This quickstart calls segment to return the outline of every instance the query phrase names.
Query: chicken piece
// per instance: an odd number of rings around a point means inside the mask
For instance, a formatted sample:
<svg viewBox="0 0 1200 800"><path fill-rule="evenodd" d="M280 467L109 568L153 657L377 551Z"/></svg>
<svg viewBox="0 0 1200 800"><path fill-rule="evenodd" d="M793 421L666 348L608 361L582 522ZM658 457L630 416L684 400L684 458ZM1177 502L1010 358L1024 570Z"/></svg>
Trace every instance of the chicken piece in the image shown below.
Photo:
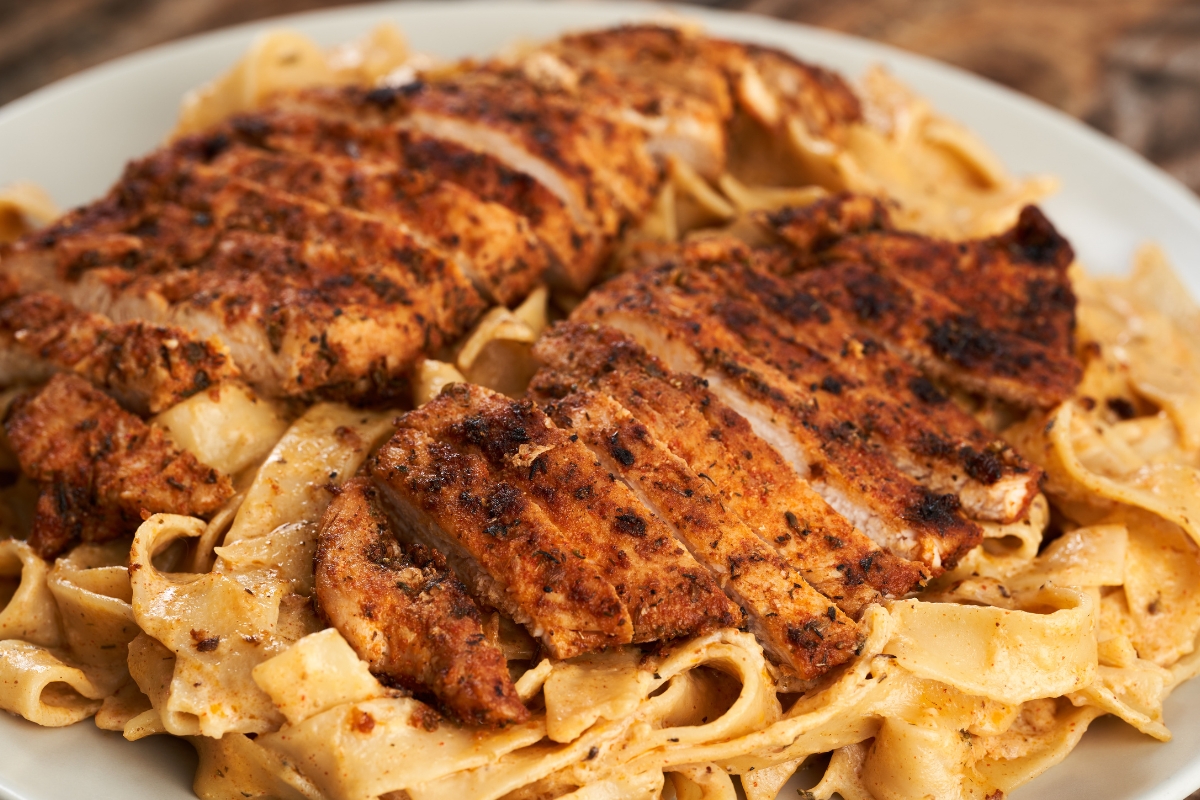
<svg viewBox="0 0 1200 800"><path fill-rule="evenodd" d="M441 553L474 596L525 626L553 657L562 659L631 641L633 629L629 611L593 560L579 556L574 542L563 535L516 487L492 473L482 458L434 440L417 429L402 426L369 464L369 471L400 537Z"/></svg>
<svg viewBox="0 0 1200 800"><path fill-rule="evenodd" d="M40 493L29 543L43 558L54 558L77 540L102 541L131 533L141 521L142 512L207 516L219 508L234 494L230 478L198 462L192 455L176 448L162 430L121 409L114 400L77 375L60 372L38 393L20 398L11 407L4 427L24 474L39 485Z"/></svg>
<svg viewBox="0 0 1200 800"><path fill-rule="evenodd" d="M548 42L518 57L515 66L532 82L544 91L553 91L575 99L594 113L623 124L631 124L646 133L646 150L657 159L678 158L714 181L724 170L728 144L726 130L730 114L728 99L718 92L698 93L659 74L650 75L630 68L631 64L604 52L603 47L590 47L577 36ZM627 50L618 56L629 56Z"/></svg>
<svg viewBox="0 0 1200 800"><path fill-rule="evenodd" d="M197 335L219 337L249 382L266 395L311 398L380 399L407 393L406 372L413 362L461 334L486 306L483 299L453 262L419 246L411 237L373 217L274 192L199 164L181 177L152 158L132 166L111 197L76 218L69 218L38 239L24 240L1 265L24 291L46 290L118 321L142 320L178 326ZM117 218L123 233L97 232Z"/></svg>
<svg viewBox="0 0 1200 800"><path fill-rule="evenodd" d="M1074 257L1070 247L1037 208L1025 207L1013 229L997 237L958 244L893 230L884 206L874 199L839 194L807 208L760 215L759 219L796 249L793 259L775 259L776 268L783 272L802 271L793 278L797 286L852 316L858 326L881 338L933 376L966 390L996 397L1021 407L1049 409L1070 397L1082 374L1074 349L1075 299L1067 272Z"/></svg>
<svg viewBox="0 0 1200 800"><path fill-rule="evenodd" d="M840 311L779 279L739 263L740 247L731 251L718 247L724 257L717 263L689 275L687 290L693 298L706 297L700 304L738 335L748 350L780 370L844 425L851 425L863 442L878 444L908 475L938 491L957 493L966 511L975 518L1009 523L1021 517L1037 494L1041 472L954 404L947 402L918 371L870 337L860 335Z"/></svg>
<svg viewBox="0 0 1200 800"><path fill-rule="evenodd" d="M688 28L649 24L631 24L609 28L568 34L538 46L576 67L609 70L617 75L644 81L648 84L669 87L699 99L716 109L722 119L728 119L733 113L734 97L731 91L728 71L721 60L714 60L706 49L710 39Z"/></svg>
<svg viewBox="0 0 1200 800"><path fill-rule="evenodd" d="M407 167L462 186L485 200L502 206L524 218L549 255L550 263L546 277L550 284L576 292L584 292L594 275L598 273L609 253L609 244L594 236L590 226L574 218L565 202L531 175L512 168L494 156L412 131L402 131L397 138Z"/></svg>
<svg viewBox="0 0 1200 800"><path fill-rule="evenodd" d="M744 342L714 317L704 315L679 284L688 281L689 270L668 268L649 273L627 273L594 290L572 314L572 320L605 323L623 331L674 370L704 377L715 394L746 418L756 433L775 449L835 509L882 546L901 557L924 562L934 574L951 567L981 540L981 529L963 516L957 495L934 492L903 474L887 457L862 443L855 427L825 411L823 405L764 360L746 352Z"/></svg>
<svg viewBox="0 0 1200 800"><path fill-rule="evenodd" d="M642 424L610 397L580 391L550 405L546 411L559 426L577 433L605 467L630 485L648 508L669 525L674 535L746 612L749 626L770 655L802 680L810 680L850 658L860 647L863 638L855 623L811 587L739 518L724 509L718 494L681 459L669 452Z"/></svg>
<svg viewBox="0 0 1200 800"><path fill-rule="evenodd" d="M156 413L222 381L239 375L224 347L216 340L199 341L181 330L135 322L116 325L103 316L84 312L48 293L18 294L13 283L0 276L0 384L40 383L59 370L76 372L117 398L126 407L138 413Z"/></svg>
<svg viewBox="0 0 1200 800"><path fill-rule="evenodd" d="M645 642L693 635L709 629L740 624L740 614L709 574L679 545L666 525L651 514L631 490L600 465L589 449L568 432L559 429L530 401L515 401L478 386L454 384L433 401L406 415L402 422L459 448L469 448L485 458L490 468L544 510L571 548L596 566L619 593L633 620L633 642Z"/></svg>
<svg viewBox="0 0 1200 800"><path fill-rule="evenodd" d="M547 258L525 220L499 204L484 201L462 187L413 171L347 157L271 153L235 143L209 162L218 173L240 177L271 189L312 199L333 207L343 207L375 216L404 231L425 249L445 252L470 279L477 289L492 301L507 305L523 298L545 272ZM175 152L161 154L164 159L179 158ZM182 147L183 154L195 148Z"/></svg>
<svg viewBox="0 0 1200 800"><path fill-rule="evenodd" d="M673 256L690 267L679 285L696 314L717 319L741 342L741 347L785 374L800 391L809 395L821 414L834 419L868 446L881 450L911 477L937 491L956 493L971 517L1010 523L1021 516L1037 493L1041 472L955 405L947 402L927 379L868 335L863 335L840 310L791 285L802 276L785 281L750 265L764 258L733 239L707 239L678 247Z"/></svg>
<svg viewBox="0 0 1200 800"><path fill-rule="evenodd" d="M315 561L315 593L321 612L378 676L410 689L431 691L456 718L473 725L495 726L524 721L530 716L514 689L502 652L484 633L479 609L437 551L416 544L402 545L394 536L369 479L359 477L344 484L326 512L320 526Z"/></svg>
<svg viewBox="0 0 1200 800"><path fill-rule="evenodd" d="M571 274L595 274L605 254L587 220L575 220L565 202L528 174L512 169L494 156L413 131L358 124L346 118L332 119L318 114L266 109L249 114L236 116L206 134L188 137L175 145L197 160L210 161L237 144L280 153L335 158L350 158L359 163L410 171L459 186L477 196L481 201L498 204L524 219L550 258L549 281L580 292L585 286L570 284Z"/></svg>
<svg viewBox="0 0 1200 800"><path fill-rule="evenodd" d="M539 90L518 71L492 67L470 71L432 82L418 81L405 86L364 89L314 90L278 99L281 110L333 115L446 140L471 150L489 154L512 169L531 176L565 204L575 221L602 252L609 250L625 225L641 217L651 204L663 177L647 150L645 133L631 124L596 114L579 101ZM563 264L565 285L581 290L595 277L579 264Z"/></svg>
<svg viewBox="0 0 1200 800"><path fill-rule="evenodd" d="M924 567L886 552L832 509L771 447L755 435L746 419L716 397L701 378L671 371L631 339L610 327L561 322L535 344L534 356L545 365L530 385L532 395L552 401L579 389L603 391L621 403L663 443L716 489L724 506L739 517L820 592L854 618L881 595L899 597L921 586L925 577Z"/></svg>
<svg viewBox="0 0 1200 800"><path fill-rule="evenodd" d="M781 132L793 121L799 122L811 139L843 143L848 126L862 121L862 107L857 94L839 74L816 65L805 63L782 51L771 47L710 39L707 52L721 52L727 60L729 73L736 75L736 96L740 105L761 124Z"/></svg>
<svg viewBox="0 0 1200 800"><path fill-rule="evenodd" d="M570 64L609 69L615 74L674 89L711 105L727 121L738 106L770 129L785 124L789 117L799 119L813 138L840 140L845 127L862 119L859 98L836 73L800 61L777 49L707 37L695 29L647 24L635 24L565 36L544 46Z"/></svg>

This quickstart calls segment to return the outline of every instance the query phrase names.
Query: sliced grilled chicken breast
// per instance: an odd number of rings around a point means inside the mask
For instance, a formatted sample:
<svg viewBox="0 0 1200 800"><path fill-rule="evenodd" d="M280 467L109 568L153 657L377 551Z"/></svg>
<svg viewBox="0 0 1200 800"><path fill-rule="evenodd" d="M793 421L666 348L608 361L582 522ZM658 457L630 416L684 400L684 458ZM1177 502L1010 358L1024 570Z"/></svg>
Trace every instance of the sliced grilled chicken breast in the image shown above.
<svg viewBox="0 0 1200 800"><path fill-rule="evenodd" d="M400 537L440 552L475 597L521 624L557 659L630 642L633 630L630 613L613 587L589 558L575 556L576 542L564 536L518 488L492 474L483 459L437 441L418 430L404 426L379 451L368 468Z"/></svg>
<svg viewBox="0 0 1200 800"><path fill-rule="evenodd" d="M523 298L546 270L547 258L525 220L500 204L485 201L461 186L415 171L344 157L267 152L235 144L210 162L217 171L242 178L276 190L374 215L405 232L426 249L446 252L490 301L507 305Z"/></svg>
<svg viewBox="0 0 1200 800"><path fill-rule="evenodd" d="M515 401L481 387L457 384L445 389L437 399L406 415L402 423L458 447L480 453L495 475L511 483L533 504L538 505L561 532L576 559L582 557L594 564L617 590L632 617L634 642L670 639L741 622L739 613L707 571L676 541L665 524L651 514L629 488L617 480L575 436L554 426L548 417L529 401Z"/></svg>
<svg viewBox="0 0 1200 800"><path fill-rule="evenodd" d="M924 567L886 552L834 510L776 452L754 433L748 421L719 399L699 377L671 371L630 338L610 327L562 322L537 342L533 352L544 367L535 377L529 390L545 400L558 399L580 389L603 391L623 405L660 440L718 492L724 506L739 517L817 589L852 617L857 617L866 606L884 596L897 598L923 585Z"/></svg>
<svg viewBox="0 0 1200 800"><path fill-rule="evenodd" d="M5 422L5 430L23 471L41 489L29 543L43 558L52 559L77 541L103 541L131 533L142 520L142 512L209 516L234 494L231 479L176 448L162 429L146 424L77 374L60 373L38 392L15 401Z"/></svg>
<svg viewBox="0 0 1200 800"><path fill-rule="evenodd" d="M0 384L7 385L39 383L48 379L55 371L72 371L83 376L137 413L156 413L222 381L239 375L226 349L216 339L198 340L180 329L152 325L138 321L117 325L101 315L86 313L49 293L18 294L14 283L0 275Z"/></svg>
<svg viewBox="0 0 1200 800"><path fill-rule="evenodd" d="M39 238L21 242L0 266L25 291L50 291L84 308L122 322L140 319L180 327L201 337L216 336L229 350L248 381L268 395L311 397L390 397L407 391L406 372L414 360L464 331L486 305L467 277L450 261L374 217L285 194L199 166L179 177L150 160L132 166L112 197L61 222ZM115 219L122 233L98 233Z"/></svg>
<svg viewBox="0 0 1200 800"><path fill-rule="evenodd" d="M577 291L586 284L574 283L596 273L606 253L592 223L585 217L575 218L565 202L531 175L513 168L492 155L415 131L383 125L356 122L344 116L332 117L319 113L275 108L233 117L212 131L184 139L175 145L199 160L213 160L232 146L243 145L272 152L354 159L357 163L418 173L430 179L454 184L476 195L481 201L501 205L525 220L550 259L549 280Z"/></svg>
<svg viewBox="0 0 1200 800"><path fill-rule="evenodd" d="M555 92L544 92L528 81L520 71L491 66L430 82L418 81L405 86L370 90L315 90L278 99L281 110L341 116L362 124L374 124L398 131L408 130L489 155L513 170L531 176L566 206L574 221L601 252L607 252L623 228L646 212L661 180L661 171L647 150L645 132L629 123L594 113L582 103ZM578 291L588 285L598 265L559 264L565 285Z"/></svg>
<svg viewBox="0 0 1200 800"><path fill-rule="evenodd" d="M1003 235L975 241L954 243L894 230L884 207L875 199L839 194L806 208L760 215L759 219L795 248L795 258L774 260L781 271L798 273L792 279L800 287L836 307L937 378L973 392L996 397L1026 408L1051 408L1069 397L1082 375L1074 350L1075 300L1067 271L1074 258L1070 246L1035 207L1024 208L1015 226Z"/></svg>
<svg viewBox="0 0 1200 800"><path fill-rule="evenodd" d="M378 676L410 689L430 691L456 717L469 724L491 726L524 721L530 715L514 689L502 651L483 633L480 610L437 552L416 544L402 544L396 539L378 501L377 491L368 478L358 477L345 483L329 506L320 525L315 562L315 589L320 611Z"/></svg>
<svg viewBox="0 0 1200 800"><path fill-rule="evenodd" d="M855 623L812 587L738 517L725 509L717 493L681 459L673 454L621 405L604 395L585 391L569 395L547 408L552 419L562 427L576 433L607 469L624 480L649 509L670 526L675 536L747 614L748 625L775 660L803 680L811 679L853 656L863 638Z"/></svg>
<svg viewBox="0 0 1200 800"><path fill-rule="evenodd" d="M779 452L801 476L806 478L831 506L884 547L905 558L922 561L936 572L950 566L981 540L981 529L963 516L957 495L934 492L909 478L883 454L865 445L854 427L824 410L806 387L800 388L766 361L745 352L745 344L719 320L701 313L678 283L686 282L688 271L668 268L646 273L627 273L594 290L573 313L573 319L604 323L620 329L676 371L688 372L705 378L716 395L748 419L755 432Z"/></svg>
<svg viewBox="0 0 1200 800"><path fill-rule="evenodd" d="M928 393L923 375L870 336L861 336L840 311L774 277L745 266L734 251L704 273L714 279L702 305L740 337L748 350L774 366L845 423L853 424L863 442L878 443L903 471L937 491L957 493L966 511L977 519L1010 522L1022 516L1037 493L1041 472L957 406ZM703 291L700 279L687 284L699 297Z"/></svg>

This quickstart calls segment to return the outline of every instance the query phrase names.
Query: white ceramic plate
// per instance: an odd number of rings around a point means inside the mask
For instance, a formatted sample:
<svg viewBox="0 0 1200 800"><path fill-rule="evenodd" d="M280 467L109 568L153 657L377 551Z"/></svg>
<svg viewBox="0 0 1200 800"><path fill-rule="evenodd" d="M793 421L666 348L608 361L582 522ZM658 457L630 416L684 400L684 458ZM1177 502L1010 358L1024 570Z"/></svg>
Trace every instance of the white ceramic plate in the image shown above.
<svg viewBox="0 0 1200 800"><path fill-rule="evenodd" d="M517 38L550 36L562 31L663 15L664 7L635 3L459 2L389 3L294 16L230 29L145 51L64 80L0 109L0 185L27 179L45 186L62 206L78 205L102 194L115 179L126 160L152 149L169 132L183 92L225 71L259 33L270 28L291 27L328 46L353 39L384 19L399 23L416 49L447 57L486 54ZM1126 271L1136 245L1154 240L1164 247L1195 295L1200 293L1200 204L1190 192L1135 155L1057 111L955 69L878 44L765 18L688 7L677 9L720 35L772 45L857 77L872 63L881 63L934 102L935 106L980 133L1014 172L1059 175L1063 190L1045 205L1052 219L1069 237L1088 269L1105 272ZM19 719L0 714L0 796L17 800L47 800L72 797L130 800L190 800L195 759L187 745L162 736L132 744L84 723L63 730L43 729ZM1179 689L1166 703L1166 720L1176 739L1162 745L1109 718L1098 721L1067 760L1013 795L1015 800L1180 800L1200 786L1200 680Z"/></svg>

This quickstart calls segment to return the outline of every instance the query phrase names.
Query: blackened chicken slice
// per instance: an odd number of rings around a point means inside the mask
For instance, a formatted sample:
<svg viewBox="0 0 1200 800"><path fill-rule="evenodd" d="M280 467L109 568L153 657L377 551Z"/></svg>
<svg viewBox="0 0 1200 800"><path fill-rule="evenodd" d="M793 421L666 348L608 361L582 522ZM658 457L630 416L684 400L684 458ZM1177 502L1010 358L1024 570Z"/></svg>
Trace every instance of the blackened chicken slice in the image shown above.
<svg viewBox="0 0 1200 800"><path fill-rule="evenodd" d="M600 325L560 323L535 344L534 354L544 366L534 378L529 391L546 400L557 399L579 389L605 392L623 405L660 440L718 492L724 506L739 517L820 592L853 618L882 596L897 598L921 586L926 575L923 566L888 553L834 510L779 454L755 434L746 419L720 400L700 377L668 370L662 362L616 329Z"/></svg>
<svg viewBox="0 0 1200 800"><path fill-rule="evenodd" d="M372 215L403 230L426 249L445 251L490 301L510 306L524 297L544 274L548 259L525 220L500 204L484 201L463 187L411 170L369 164L349 157L268 153L237 144L212 161L213 169L276 190Z"/></svg>
<svg viewBox="0 0 1200 800"><path fill-rule="evenodd" d="M585 555L576 555L577 547L554 526L538 506L530 501L512 484L493 474L482 458L437 441L418 430L402 426L369 464L369 471L399 538L439 551L473 596L525 626L553 657L561 659L629 642L634 628L629 612L616 590Z"/></svg>
<svg viewBox="0 0 1200 800"><path fill-rule="evenodd" d="M626 482L649 509L670 527L675 536L746 613L749 627L773 659L801 680L810 680L852 657L861 645L862 635L856 624L813 588L738 517L724 508L718 493L616 401L604 395L585 391L574 393L547 406L548 413L559 426L577 433L605 467Z"/></svg>
<svg viewBox="0 0 1200 800"><path fill-rule="evenodd" d="M456 264L374 217L270 190L199 164L179 173L149 158L132 166L111 197L52 228L39 238L23 241L3 263L3 270L24 291L50 291L89 311L104 314L118 322L140 320L179 327L201 337L215 336L227 347L246 380L265 394L306 398L385 399L406 392L406 373L415 360L462 334L487 304Z"/></svg>
<svg viewBox="0 0 1200 800"><path fill-rule="evenodd" d="M710 39L686 28L651 24L631 24L609 28L568 34L539 46L575 66L606 69L618 75L668 87L698 99L712 106L726 119L733 114L734 97L726 64L714 59L705 50Z"/></svg>
<svg viewBox="0 0 1200 800"><path fill-rule="evenodd" d="M837 511L882 546L901 557L924 562L935 573L952 566L981 540L981 529L963 516L957 495L932 491L904 474L882 453L865 445L855 428L825 411L785 375L764 360L745 352L745 344L717 318L702 314L684 287L690 270L673 268L627 273L595 289L573 313L573 320L604 323L622 330L675 371L688 372L706 379L713 392L747 419L757 435L769 443Z"/></svg>
<svg viewBox="0 0 1200 800"><path fill-rule="evenodd" d="M367 478L358 477L346 482L329 506L320 525L315 560L315 591L320 611L378 677L412 690L432 692L455 717L471 725L496 726L525 721L529 716L512 683L502 651L484 634L480 610L437 551L397 540L380 505L377 490Z"/></svg>
<svg viewBox="0 0 1200 800"><path fill-rule="evenodd" d="M511 169L531 176L562 202L598 249L608 251L624 228L647 211L659 186L662 172L647 150L645 132L633 125L594 113L577 100L542 91L517 70L486 67L427 82L421 81L397 88L315 90L279 99L280 109L341 116L363 124L375 124L398 132L405 130L452 142L462 147L492 156ZM563 264L568 284L581 289L595 277L580 264Z"/></svg>
<svg viewBox="0 0 1200 800"><path fill-rule="evenodd" d="M802 125L810 138L841 141L847 127L863 118L859 101L852 89L835 73L801 61L778 49L708 37L693 28L646 24L635 24L563 36L545 46L569 63L607 69L616 74L673 89L710 104L727 120L738 110L770 129L784 128L793 119Z"/></svg>
<svg viewBox="0 0 1200 800"><path fill-rule="evenodd" d="M86 313L51 293L18 294L15 284L0 274L0 384L9 386L44 382L57 371L75 372L118 399L125 407L139 414L157 413L197 393L239 375L227 351L217 339L200 340L177 328L152 325L139 321L116 324L101 315Z"/></svg>
<svg viewBox="0 0 1200 800"><path fill-rule="evenodd" d="M171 513L205 517L217 510L235 493L229 477L199 462L192 454L180 451L162 430L121 409L117 402L76 374L60 373L38 392L18 399L11 408L4 428L24 473L40 487L30 544L43 558L52 559L77 541L103 541L131 533L142 520L142 512Z"/></svg>
<svg viewBox="0 0 1200 800"><path fill-rule="evenodd" d="M1074 258L1069 244L1036 207L1025 207L1013 228L997 237L954 243L894 229L885 208L876 199L838 194L812 206L759 215L760 220L795 249L794 259L775 259L782 272L798 271L796 284L853 317L861 327L882 338L931 375L966 390L1001 399L1024 408L1051 408L1070 396L1082 375L1074 350L1075 300L1067 270Z"/></svg>
<svg viewBox="0 0 1200 800"><path fill-rule="evenodd" d="M660 75L637 71L632 64L606 57L598 50L579 47L566 39L553 40L520 55L514 64L532 82L544 91L553 91L586 105L592 112L623 124L630 124L646 133L646 151L659 160L676 158L714 181L723 173L728 149L727 129L730 115L728 101L717 92L707 94L694 92Z"/></svg>
<svg viewBox="0 0 1200 800"><path fill-rule="evenodd" d="M467 448L483 457L494 474L515 486L530 503L538 505L558 528L576 558L587 558L617 590L633 621L633 642L644 642L677 638L741 623L740 613L705 569L675 540L670 530L571 433L558 428L530 401L515 401L479 386L456 384L445 389L439 397L405 416L402 425L414 427L456 448Z"/></svg>
<svg viewBox="0 0 1200 800"><path fill-rule="evenodd" d="M489 153L477 151L451 141L396 127L358 123L349 117L271 108L233 117L211 131L183 139L174 146L198 160L211 161L233 146L242 145L275 153L352 159L361 164L412 172L459 186L477 196L482 201L502 206L525 220L550 259L549 282L580 292L608 254L587 218L576 219L565 202L531 175L513 168Z"/></svg>
<svg viewBox="0 0 1200 800"><path fill-rule="evenodd" d="M745 349L772 364L828 411L857 428L861 439L881 447L904 472L936 491L957 493L966 511L975 518L1009 523L1021 517L1037 494L1041 472L955 404L942 401L921 373L872 337L860 334L841 311L780 279L747 266L739 247L728 249L718 263L706 264L703 274L692 273L687 286L705 310L719 319L744 342Z"/></svg>

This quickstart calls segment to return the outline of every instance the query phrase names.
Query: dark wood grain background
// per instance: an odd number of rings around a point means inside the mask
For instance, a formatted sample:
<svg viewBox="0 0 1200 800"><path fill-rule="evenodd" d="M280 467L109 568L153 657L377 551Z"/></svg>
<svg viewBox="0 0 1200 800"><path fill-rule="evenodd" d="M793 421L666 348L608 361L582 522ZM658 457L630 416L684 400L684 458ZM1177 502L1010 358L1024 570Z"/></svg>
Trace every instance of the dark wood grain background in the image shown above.
<svg viewBox="0 0 1200 800"><path fill-rule="evenodd" d="M1200 192L1200 0L696 0L700 5L746 10L825 27L881 41L958 65L1035 97L1084 120L1156 162L1193 189ZM134 50L211 29L285 13L343 4L335 0L0 0L0 105L57 79ZM1200 800L1199 791L1187 800Z"/></svg>
<svg viewBox="0 0 1200 800"><path fill-rule="evenodd" d="M807 0L697 0L702 5L747 10L834 29L882 41L963 67L1040 99L1085 120L1148 157L1200 192L1200 0ZM340 4L339 0L0 0L0 105L56 79L123 54L186 35L264 17Z"/></svg>

